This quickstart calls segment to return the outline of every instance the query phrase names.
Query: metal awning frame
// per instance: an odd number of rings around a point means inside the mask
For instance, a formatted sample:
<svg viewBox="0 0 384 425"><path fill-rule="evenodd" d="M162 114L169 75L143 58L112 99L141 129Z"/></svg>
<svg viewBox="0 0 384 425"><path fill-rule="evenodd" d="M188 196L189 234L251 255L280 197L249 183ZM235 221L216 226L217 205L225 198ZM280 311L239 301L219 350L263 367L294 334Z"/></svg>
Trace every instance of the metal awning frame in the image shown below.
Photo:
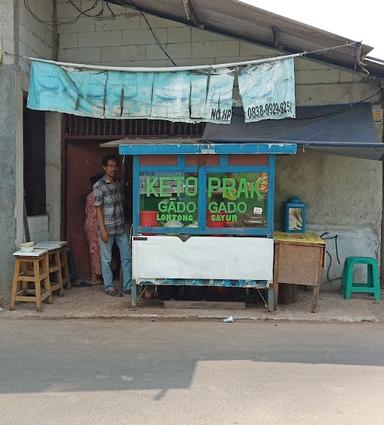
<svg viewBox="0 0 384 425"><path fill-rule="evenodd" d="M269 155L288 154L296 154L298 145L289 143L229 143L204 143L192 144L178 143L158 144L154 143L148 144L141 144L133 143L131 144L119 144L119 154L124 155L165 155L176 154L180 155L191 154L201 155L214 154L242 154L246 155L253 154Z"/></svg>

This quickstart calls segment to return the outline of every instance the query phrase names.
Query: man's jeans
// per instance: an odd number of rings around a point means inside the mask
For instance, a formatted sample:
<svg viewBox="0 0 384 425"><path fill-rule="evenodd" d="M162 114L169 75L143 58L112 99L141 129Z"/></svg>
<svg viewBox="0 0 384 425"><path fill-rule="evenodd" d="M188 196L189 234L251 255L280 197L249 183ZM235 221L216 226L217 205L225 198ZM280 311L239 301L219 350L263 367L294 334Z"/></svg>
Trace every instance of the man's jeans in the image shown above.
<svg viewBox="0 0 384 425"><path fill-rule="evenodd" d="M120 252L120 256L123 279L123 286L124 290L130 289L131 286L132 272L131 251L127 233L123 231L123 233L113 235L109 235L108 242L104 242L99 236L99 242L101 258L102 272L104 283L105 291L108 292L113 290L113 275L111 269L112 251L113 243L116 242Z"/></svg>

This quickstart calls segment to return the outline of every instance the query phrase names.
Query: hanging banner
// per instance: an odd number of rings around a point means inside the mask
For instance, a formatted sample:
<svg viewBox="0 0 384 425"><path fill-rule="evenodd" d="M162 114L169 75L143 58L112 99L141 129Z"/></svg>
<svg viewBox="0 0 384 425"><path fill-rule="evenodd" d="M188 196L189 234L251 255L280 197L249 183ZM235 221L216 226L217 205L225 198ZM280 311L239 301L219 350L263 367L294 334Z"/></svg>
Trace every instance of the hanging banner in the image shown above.
<svg viewBox="0 0 384 425"><path fill-rule="evenodd" d="M27 106L31 109L55 111L77 115L101 118L126 119L161 119L179 122L209 122L229 124L231 120L232 96L234 77L229 69L210 75L193 71L160 72L156 73L148 72L92 71L69 70L55 64L36 61L32 63Z"/></svg>
<svg viewBox="0 0 384 425"><path fill-rule="evenodd" d="M190 121L190 72L164 72L155 74L152 95L152 106L151 117L155 119L167 119L173 121Z"/></svg>
<svg viewBox="0 0 384 425"><path fill-rule="evenodd" d="M193 70L166 72L142 72L110 70L83 70L61 66L55 63L32 61L27 105L30 109L48 111L53 111L97 118L126 119L155 119L179 122L207 122L221 124L230 124L232 116L233 96L233 89L235 77L233 69L226 68L218 70ZM250 66L241 69L239 77L239 89L243 104L246 123L268 119L280 119L295 116L295 96L294 63L293 58Z"/></svg>
<svg viewBox="0 0 384 425"><path fill-rule="evenodd" d="M137 73L135 72L127 73L112 71L106 71L107 78L105 94L105 110L104 117L115 118L130 118L135 119L146 118L151 115L152 92L154 77L154 73Z"/></svg>
<svg viewBox="0 0 384 425"><path fill-rule="evenodd" d="M78 95L76 108L84 115L91 116L102 116L104 113L104 109L105 87L107 79L107 74L104 72L90 72L74 71L69 75L76 87Z"/></svg>
<svg viewBox="0 0 384 425"><path fill-rule="evenodd" d="M239 86L239 90L242 100L245 117L245 122L254 122L269 119L295 118L295 89L294 66L294 58L286 59L247 67L242 69L238 78Z"/></svg>
<svg viewBox="0 0 384 425"><path fill-rule="evenodd" d="M203 117L203 121L207 122L228 124L231 123L233 99L233 92L234 76L229 74L223 73L225 74L210 75L208 88Z"/></svg>
<svg viewBox="0 0 384 425"><path fill-rule="evenodd" d="M27 105L30 109L46 111L54 111L64 113L72 113L77 110L78 92L77 88L74 82L62 68L58 66L49 64L36 62L32 64L30 74L30 80Z"/></svg>

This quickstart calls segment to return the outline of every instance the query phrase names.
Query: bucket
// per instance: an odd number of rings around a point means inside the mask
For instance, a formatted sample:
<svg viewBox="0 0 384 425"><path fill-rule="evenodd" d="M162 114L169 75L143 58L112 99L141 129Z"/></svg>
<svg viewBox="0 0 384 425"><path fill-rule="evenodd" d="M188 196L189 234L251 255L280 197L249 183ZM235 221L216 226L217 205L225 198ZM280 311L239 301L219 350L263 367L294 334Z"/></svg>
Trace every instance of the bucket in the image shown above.
<svg viewBox="0 0 384 425"><path fill-rule="evenodd" d="M157 227L157 212L155 211L140 211L140 226L145 227Z"/></svg>

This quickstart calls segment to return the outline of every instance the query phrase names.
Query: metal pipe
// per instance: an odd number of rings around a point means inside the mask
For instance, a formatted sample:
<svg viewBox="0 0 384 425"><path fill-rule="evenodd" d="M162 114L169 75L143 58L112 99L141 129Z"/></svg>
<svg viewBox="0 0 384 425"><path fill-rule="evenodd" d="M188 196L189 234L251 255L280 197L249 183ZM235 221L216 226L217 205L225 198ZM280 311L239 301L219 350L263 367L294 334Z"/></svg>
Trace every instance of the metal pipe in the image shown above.
<svg viewBox="0 0 384 425"><path fill-rule="evenodd" d="M105 71L139 72L169 72L188 71L211 70L216 70L235 67L242 66L273 62L305 55L306 52L296 54L280 56L269 58L221 64L209 65L186 66L174 67L121 67L107 66L93 65L59 62L45 59L29 57L27 59L37 62L49 63L68 68L75 68Z"/></svg>

